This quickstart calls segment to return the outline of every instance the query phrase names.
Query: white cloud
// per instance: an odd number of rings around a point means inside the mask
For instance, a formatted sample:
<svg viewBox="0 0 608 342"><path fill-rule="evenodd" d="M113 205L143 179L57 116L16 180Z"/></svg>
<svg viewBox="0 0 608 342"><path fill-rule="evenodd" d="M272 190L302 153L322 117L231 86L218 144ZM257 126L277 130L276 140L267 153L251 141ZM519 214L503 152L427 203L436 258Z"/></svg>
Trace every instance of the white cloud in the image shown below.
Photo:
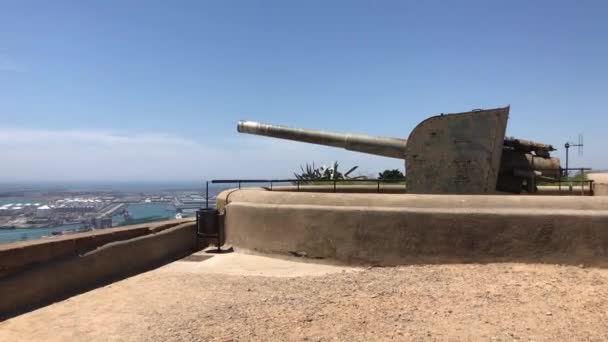
<svg viewBox="0 0 608 342"><path fill-rule="evenodd" d="M228 147L218 143L214 146L162 133L124 135L101 131L0 129L0 180L29 181L43 180L66 181L101 180L136 180L141 181L164 180L193 180L227 178L277 178L293 177L293 172L306 162L329 163L337 159L345 169L357 164L361 173L374 173L387 168L403 168L403 161L372 156L308 144L239 135L235 135Z"/></svg>

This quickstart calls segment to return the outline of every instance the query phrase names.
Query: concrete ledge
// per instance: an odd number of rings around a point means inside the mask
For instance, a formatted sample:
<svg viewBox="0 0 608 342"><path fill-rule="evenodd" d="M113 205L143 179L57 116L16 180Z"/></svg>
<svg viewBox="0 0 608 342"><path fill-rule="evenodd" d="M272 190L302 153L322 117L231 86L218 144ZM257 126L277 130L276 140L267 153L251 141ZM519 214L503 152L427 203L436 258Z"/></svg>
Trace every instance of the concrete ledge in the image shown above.
<svg viewBox="0 0 608 342"><path fill-rule="evenodd" d="M604 183L597 183L595 184L594 185L594 195L597 196L608 196L608 184Z"/></svg>
<svg viewBox="0 0 608 342"><path fill-rule="evenodd" d="M593 186L594 184L594 195L597 196L608 196L608 173L590 173L586 175L589 177L587 178L594 181Z"/></svg>
<svg viewBox="0 0 608 342"><path fill-rule="evenodd" d="M43 258L38 256L36 264L26 263L27 267L23 266L12 268L12 272L0 278L0 293L4 294L0 303L0 320L30 309L38 307L66 297L160 265L193 252L198 248L195 223L186 221L168 226L162 223L146 227L148 234L129 238L129 234L137 235L141 226L124 228L131 233L117 233L117 231L101 231L107 235L93 240L100 243L114 237L116 241L100 244L82 254L78 254L78 241L88 241L89 236L74 237L64 240L32 243L28 246L20 246L24 250L18 253L34 253L38 250L47 251ZM92 247L92 242L82 243ZM4 249L5 253L9 253L10 249ZM0 259L4 265L4 259Z"/></svg>
<svg viewBox="0 0 608 342"><path fill-rule="evenodd" d="M403 208L490 208L502 209L511 208L534 209L551 209L555 210L568 209L593 210L608 210L608 197L580 196L541 196L519 195L431 195L409 194L383 194L371 193L367 194L355 193L351 194L269 191L258 188L246 188L241 190L235 189L224 191L217 196L217 205L220 210L230 202L240 202L270 204L300 204L338 206L398 207Z"/></svg>
<svg viewBox="0 0 608 342"><path fill-rule="evenodd" d="M273 192L259 189L226 190L218 196L218 208L226 212L224 224L227 243L239 248L265 253L305 255L312 258L331 259L349 263L389 265L417 263L432 263L506 261L543 262L608 266L608 197L501 196L487 195L340 194Z"/></svg>
<svg viewBox="0 0 608 342"><path fill-rule="evenodd" d="M30 267L52 261L57 261L69 257L80 255L114 241L126 240L164 230L186 222L192 222L194 219L184 219L180 220L172 220L112 228L49 238L3 244L0 244L0 279L5 276L25 270Z"/></svg>
<svg viewBox="0 0 608 342"><path fill-rule="evenodd" d="M312 258L332 259L349 263L392 265L415 263L436 263L502 261L545 262L571 264L583 263L604 266L608 265L608 211L599 212L576 210L553 211L548 209L540 210L514 209L477 209L361 207L260 204L233 202L226 209L225 229L228 243L234 246L264 253L288 254L294 253Z"/></svg>

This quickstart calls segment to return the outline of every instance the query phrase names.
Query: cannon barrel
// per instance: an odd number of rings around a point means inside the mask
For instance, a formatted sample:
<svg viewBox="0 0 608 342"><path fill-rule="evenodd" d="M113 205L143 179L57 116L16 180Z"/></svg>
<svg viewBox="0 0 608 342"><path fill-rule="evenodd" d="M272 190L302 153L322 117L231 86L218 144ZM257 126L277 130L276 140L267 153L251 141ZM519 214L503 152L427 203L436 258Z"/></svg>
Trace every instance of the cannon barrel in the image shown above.
<svg viewBox="0 0 608 342"><path fill-rule="evenodd" d="M237 127L237 131L241 133L246 133L277 138L315 144L343 148L347 150L401 159L405 159L405 150L407 143L406 139L370 136L366 135L336 133L317 130L313 130L294 128L283 126L266 124L249 121L239 121Z"/></svg>
<svg viewBox="0 0 608 342"><path fill-rule="evenodd" d="M504 139L504 146L515 150L528 153L533 152L537 155L547 157L551 154L549 153L556 150L552 145L540 143L528 140L522 139L518 139L513 137L509 137Z"/></svg>

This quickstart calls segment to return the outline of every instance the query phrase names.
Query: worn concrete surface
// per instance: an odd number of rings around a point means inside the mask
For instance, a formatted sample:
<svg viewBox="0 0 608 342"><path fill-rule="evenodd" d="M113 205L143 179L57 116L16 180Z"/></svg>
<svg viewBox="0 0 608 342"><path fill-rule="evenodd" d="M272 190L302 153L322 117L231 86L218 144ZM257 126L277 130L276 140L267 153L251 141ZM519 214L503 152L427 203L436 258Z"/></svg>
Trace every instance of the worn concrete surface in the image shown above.
<svg viewBox="0 0 608 342"><path fill-rule="evenodd" d="M254 256L220 254L204 261L177 261L158 269L138 275L25 314L0 323L0 341L8 341L288 341L383 341L387 340L414 341L605 341L608 337L608 270L570 266L508 263L502 264L486 264L418 265L381 268L360 268L353 272L335 267L329 272L322 266L298 263L299 259L271 261Z"/></svg>
<svg viewBox="0 0 608 342"><path fill-rule="evenodd" d="M608 196L608 183L596 183L598 184L594 184L594 196Z"/></svg>
<svg viewBox="0 0 608 342"><path fill-rule="evenodd" d="M594 195L597 196L608 196L608 173L589 173L591 174L587 174L588 178L589 179L594 180Z"/></svg>
<svg viewBox="0 0 608 342"><path fill-rule="evenodd" d="M266 204L277 204L343 206L393 207L410 208L460 208L483 209L544 209L559 210L563 209L582 210L608 210L608 198L604 197L576 196L540 196L518 195L432 195L410 194L354 194L269 191L258 188L229 189L217 195L217 204L220 209L231 202L242 202Z"/></svg>
<svg viewBox="0 0 608 342"><path fill-rule="evenodd" d="M0 244L0 278L25 270L34 266L56 261L84 254L109 243L117 241L122 241L158 232L188 222L195 222L191 218L176 220L171 220L103 229L93 231L39 239Z"/></svg>
<svg viewBox="0 0 608 342"><path fill-rule="evenodd" d="M0 277L0 293L3 297L0 301L0 319L31 309L85 290L153 268L193 252L198 248L195 223L189 220L171 227L159 228L162 223L149 228L146 234L127 239L110 241L93 249L79 253L77 248L67 249L73 253L54 257L54 253L45 254L44 262L39 262L24 269L20 268L16 271ZM44 247L44 242L27 246L34 246L29 253L34 253ZM109 230L105 235L116 238L125 238L123 234L115 234ZM88 240L89 234L66 241ZM55 244L50 241L47 250L53 250ZM30 247L20 247L27 252ZM6 263L5 259L0 259L0 263Z"/></svg>
<svg viewBox="0 0 608 342"><path fill-rule="evenodd" d="M275 256L266 256L247 253L237 253L215 254L211 249L209 253L202 252L193 254L191 262L175 262L159 269L160 272L174 272L200 274L217 274L251 276L290 277L311 276L317 276L346 271L355 271L361 269L354 267L328 264L316 262L313 260L290 258L278 258ZM205 262L197 262L199 260Z"/></svg>
<svg viewBox="0 0 608 342"><path fill-rule="evenodd" d="M608 265L608 197L567 197L464 195L423 195L294 193L265 191L260 189L227 190L218 196L218 207L225 212L224 226L227 244L265 253L286 254L301 251L312 257L368 264L392 265L409 264L412 259L422 256L429 262L441 263L505 261Z"/></svg>

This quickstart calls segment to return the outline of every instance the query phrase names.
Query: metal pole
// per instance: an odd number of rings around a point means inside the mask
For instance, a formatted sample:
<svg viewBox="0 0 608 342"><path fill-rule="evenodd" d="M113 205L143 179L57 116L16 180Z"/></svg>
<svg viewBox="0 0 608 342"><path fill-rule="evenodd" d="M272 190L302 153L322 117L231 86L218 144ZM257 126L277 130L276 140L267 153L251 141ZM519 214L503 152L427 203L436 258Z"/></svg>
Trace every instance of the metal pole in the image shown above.
<svg viewBox="0 0 608 342"><path fill-rule="evenodd" d="M568 143L565 144L566 152L566 177L568 177L569 167L569 150L570 144Z"/></svg>
<svg viewBox="0 0 608 342"><path fill-rule="evenodd" d="M210 208L209 207L209 183L210 182L206 181L206 209Z"/></svg>
<svg viewBox="0 0 608 342"><path fill-rule="evenodd" d="M570 183L568 178L569 174L569 149L570 145L567 141L564 146L565 146L566 150L566 163L565 176L566 180L568 183L568 187L569 191L572 191L572 184Z"/></svg>
<svg viewBox="0 0 608 342"><path fill-rule="evenodd" d="M581 185L581 195L584 195L584 186L585 182L584 179L584 172L583 168L580 169Z"/></svg>

